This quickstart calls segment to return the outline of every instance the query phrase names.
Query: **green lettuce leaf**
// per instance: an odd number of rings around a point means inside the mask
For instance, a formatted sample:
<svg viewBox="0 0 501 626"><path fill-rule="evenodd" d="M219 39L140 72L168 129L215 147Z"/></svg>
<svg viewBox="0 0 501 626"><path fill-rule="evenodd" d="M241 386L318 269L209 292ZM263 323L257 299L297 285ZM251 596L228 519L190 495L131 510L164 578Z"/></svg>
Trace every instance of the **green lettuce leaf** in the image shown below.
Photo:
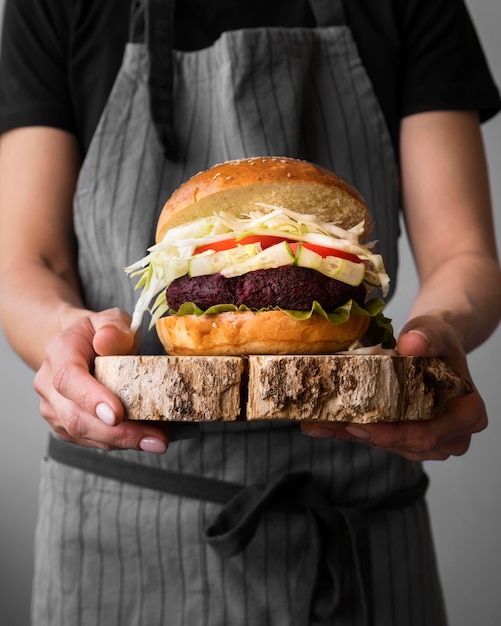
<svg viewBox="0 0 501 626"><path fill-rule="evenodd" d="M245 311L260 312L278 310L297 319L308 319L315 313L321 315L331 323L338 326L346 321L350 315L366 315L371 317L371 322L366 335L368 345L376 345L381 343L383 348L393 349L396 344L391 320L383 315L382 311L385 305L383 298L375 298L370 300L362 307L352 299L332 312L327 313L318 302L314 301L309 311L286 310L279 307L268 307L260 309L252 309L244 305L238 307L231 304L220 304L210 307L204 311L192 302L183 303L177 311L169 310L169 315L175 315L179 316L190 315L202 316L227 312Z"/></svg>

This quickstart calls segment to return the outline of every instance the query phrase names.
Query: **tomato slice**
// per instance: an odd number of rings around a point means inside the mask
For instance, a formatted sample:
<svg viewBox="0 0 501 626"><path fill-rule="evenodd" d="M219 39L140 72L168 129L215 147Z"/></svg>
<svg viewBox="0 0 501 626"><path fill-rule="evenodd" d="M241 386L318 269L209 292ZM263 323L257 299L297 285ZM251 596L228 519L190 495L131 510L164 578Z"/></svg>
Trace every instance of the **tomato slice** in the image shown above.
<svg viewBox="0 0 501 626"><path fill-rule="evenodd" d="M230 249L235 248L237 244L236 239L233 238L212 243L203 245L196 248L194 252L195 255L204 252L208 250L221 251Z"/></svg>
<svg viewBox="0 0 501 626"><path fill-rule="evenodd" d="M292 242L282 237L263 235L249 235L238 240L235 238L231 238L216 242L200 246L195 249L194 254L199 254L208 250L212 250L217 252L234 248L238 245L244 245L256 243L260 243L263 250L284 241L288 241L290 247L295 255L299 246L300 245L318 254L323 258L331 256L348 260L357 263L365 262L354 254L340 250L308 243L301 242Z"/></svg>
<svg viewBox="0 0 501 626"><path fill-rule="evenodd" d="M195 249L194 254L198 254L209 250L213 250L217 252L234 248L238 245L244 245L256 243L261 243L262 250L282 242L284 238L275 236L259 235L249 235L238 240L235 238L228 239L200 246Z"/></svg>
<svg viewBox="0 0 501 626"><path fill-rule="evenodd" d="M262 248L265 249L277 244L281 243L283 241L287 241L287 239L282 237L273 236L267 235L249 235L239 240L238 243L243 245L255 243L260 243Z"/></svg>
<svg viewBox="0 0 501 626"><path fill-rule="evenodd" d="M348 260L355 263L363 263L364 261L354 254L340 250L308 243L291 243L290 246L294 254L296 254L298 249L299 245L318 254L323 258L331 256Z"/></svg>

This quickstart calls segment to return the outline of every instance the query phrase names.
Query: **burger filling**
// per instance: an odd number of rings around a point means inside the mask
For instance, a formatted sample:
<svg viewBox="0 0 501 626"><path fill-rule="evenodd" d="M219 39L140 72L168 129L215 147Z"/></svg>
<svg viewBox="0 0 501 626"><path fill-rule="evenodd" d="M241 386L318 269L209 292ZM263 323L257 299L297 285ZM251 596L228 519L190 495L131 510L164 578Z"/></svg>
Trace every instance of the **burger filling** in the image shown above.
<svg viewBox="0 0 501 626"><path fill-rule="evenodd" d="M289 265L271 269L256 270L237 277L226 278L220 273L192 278L186 275L173 281L166 291L166 299L169 304L170 309L177 312L184 303L192 302L201 309L205 310L223 303L237 307L244 306L256 310L272 307L276 307L286 310L309 311L314 300L327 312L333 311L352 299L362 307L366 297L366 290L363 285L353 286L328 277L313 269Z"/></svg>
<svg viewBox="0 0 501 626"><path fill-rule="evenodd" d="M347 231L332 223L323 222L315 216L299 214L282 207L258 204L255 212L238 218L223 212L168 230L162 241L150 248L147 256L125 269L129 274L139 278L137 285L142 291L133 315L132 328L137 331L146 310L151 313L151 326L163 315L206 314L243 309L254 311L280 309L291 315L302 318L318 312L335 324L343 323L353 313L372 316L388 337L392 337L391 324L380 314L384 304L380 297L388 293L389 281L381 256L372 252L373 244L360 245L359 237L363 230L363 223Z"/></svg>

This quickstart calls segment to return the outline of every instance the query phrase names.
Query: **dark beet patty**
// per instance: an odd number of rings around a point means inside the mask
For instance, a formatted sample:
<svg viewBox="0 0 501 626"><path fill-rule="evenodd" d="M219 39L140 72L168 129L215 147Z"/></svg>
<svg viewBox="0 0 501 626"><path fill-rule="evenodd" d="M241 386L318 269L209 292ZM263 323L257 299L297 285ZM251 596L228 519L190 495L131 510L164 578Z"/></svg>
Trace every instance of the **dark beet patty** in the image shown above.
<svg viewBox="0 0 501 626"><path fill-rule="evenodd" d="M233 304L237 306L244 304L250 308L259 309L271 306L277 306L283 309L300 310L308 311L315 299L327 313L335 309L351 299L360 304L364 303L366 292L364 285L354 287L330 278L312 269L293 266L284 266L274 269L258 270L241 276L227 279L219 274L202 276L192 278L184 276L175 280L167 290L167 300L170 308L177 311L184 302L193 302L203 310L218 304Z"/></svg>

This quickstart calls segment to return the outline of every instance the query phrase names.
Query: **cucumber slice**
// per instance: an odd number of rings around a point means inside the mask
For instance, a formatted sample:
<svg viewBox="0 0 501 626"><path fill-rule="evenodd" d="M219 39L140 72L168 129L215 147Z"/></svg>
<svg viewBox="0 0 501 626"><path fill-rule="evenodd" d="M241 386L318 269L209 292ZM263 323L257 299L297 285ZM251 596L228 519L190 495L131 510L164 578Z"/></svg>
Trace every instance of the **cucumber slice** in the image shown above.
<svg viewBox="0 0 501 626"><path fill-rule="evenodd" d="M317 253L311 250L300 245L297 250L295 260L295 264L300 267L309 268L319 270L322 261L322 257Z"/></svg>
<svg viewBox="0 0 501 626"><path fill-rule="evenodd" d="M247 244L245 245L240 245L230 249L217 252L205 253L193 256L189 261L188 273L190 277L220 273L226 267L242 263L255 256L261 251L261 246L254 244Z"/></svg>
<svg viewBox="0 0 501 626"><path fill-rule="evenodd" d="M353 286L359 286L363 281L365 276L366 268L365 263L355 263L349 260L332 256L324 257L302 246L299 246L296 255L295 262L297 266L313 269L329 277Z"/></svg>
<svg viewBox="0 0 501 626"><path fill-rule="evenodd" d="M318 271L328 276L337 280L353 286L358 286L363 282L366 271L365 263L354 263L354 262L336 257L326 257L321 259L321 263Z"/></svg>
<svg viewBox="0 0 501 626"><path fill-rule="evenodd" d="M294 265L294 254L287 243L284 241L262 251L250 258L237 264L229 265L221 270L221 274L227 278L239 276L248 272L263 269L271 269L287 265Z"/></svg>

